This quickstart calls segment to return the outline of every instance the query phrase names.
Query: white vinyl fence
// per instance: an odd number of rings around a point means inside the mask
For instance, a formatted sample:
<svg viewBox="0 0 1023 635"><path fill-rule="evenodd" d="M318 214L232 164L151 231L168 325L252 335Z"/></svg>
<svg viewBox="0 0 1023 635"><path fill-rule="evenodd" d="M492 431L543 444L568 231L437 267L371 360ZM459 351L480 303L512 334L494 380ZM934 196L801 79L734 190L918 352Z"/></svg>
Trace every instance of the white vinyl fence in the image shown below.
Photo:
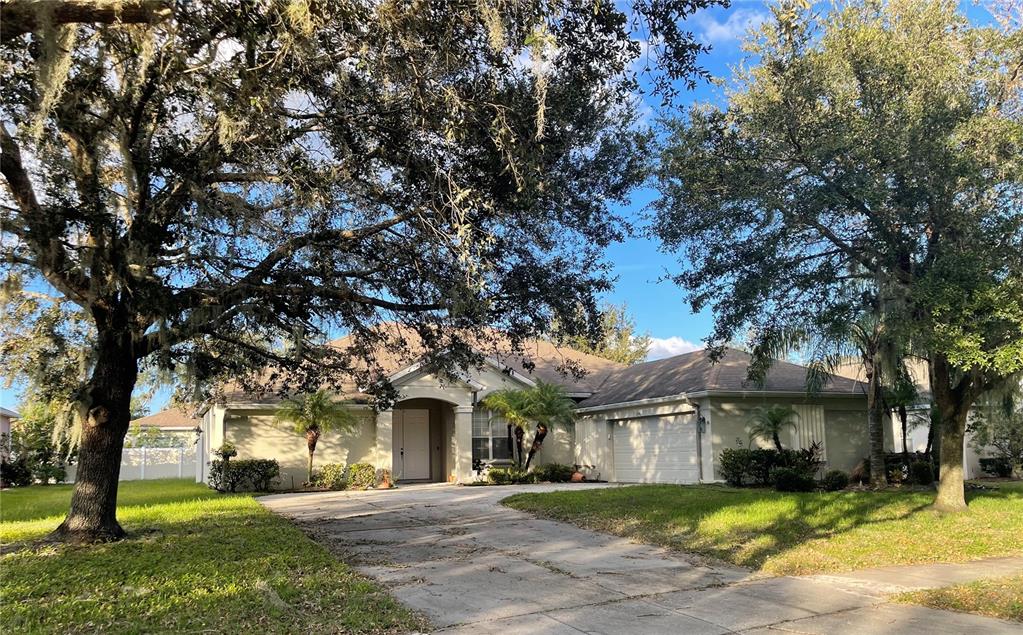
<svg viewBox="0 0 1023 635"><path fill-rule="evenodd" d="M127 448L123 449L119 481L194 477L196 470L197 453L195 444L188 447L172 448L155 448L151 447ZM66 482L71 483L75 481L76 466L72 465L66 468Z"/></svg>

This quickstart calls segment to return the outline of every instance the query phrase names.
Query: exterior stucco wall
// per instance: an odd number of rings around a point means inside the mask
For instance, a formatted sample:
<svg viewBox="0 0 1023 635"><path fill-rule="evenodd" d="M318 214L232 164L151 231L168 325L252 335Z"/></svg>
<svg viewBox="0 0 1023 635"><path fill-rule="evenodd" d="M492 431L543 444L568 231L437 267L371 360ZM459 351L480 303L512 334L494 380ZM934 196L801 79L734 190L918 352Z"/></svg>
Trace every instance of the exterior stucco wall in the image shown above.
<svg viewBox="0 0 1023 635"><path fill-rule="evenodd" d="M234 444L238 452L238 459L260 458L277 460L281 467L281 479L279 487L287 489L300 487L307 478L307 468L308 452L304 435L296 434L288 425L273 426L273 412L255 412L244 415L229 415L224 419L224 439ZM348 432L325 432L319 440L314 457L314 469L329 463L373 463L375 458L375 420L367 413L358 429Z"/></svg>
<svg viewBox="0 0 1023 635"><path fill-rule="evenodd" d="M714 473L717 480L721 477L717 465L721 453L725 448L744 447L771 447L771 442L761 439L750 440L748 431L755 409L776 404L818 406L823 409L827 468L849 471L865 456L867 445L866 410L865 398L851 397L847 398L825 397L814 398L796 397L751 397L747 398L727 397L710 397L711 438L715 463ZM781 438L783 445L794 446L797 441L795 429L791 429Z"/></svg>

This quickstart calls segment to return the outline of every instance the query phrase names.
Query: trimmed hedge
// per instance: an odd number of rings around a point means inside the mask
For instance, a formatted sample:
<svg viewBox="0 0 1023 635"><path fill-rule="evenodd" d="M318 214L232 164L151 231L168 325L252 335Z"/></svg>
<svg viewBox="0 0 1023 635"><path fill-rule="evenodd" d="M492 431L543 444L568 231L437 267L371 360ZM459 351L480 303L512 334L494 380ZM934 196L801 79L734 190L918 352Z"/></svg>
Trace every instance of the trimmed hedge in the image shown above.
<svg viewBox="0 0 1023 635"><path fill-rule="evenodd" d="M313 481L316 486L334 490L343 490L347 488L346 471L346 465L338 463L334 463L324 465L317 474Z"/></svg>
<svg viewBox="0 0 1023 635"><path fill-rule="evenodd" d="M537 466L533 471L533 477L536 482L550 482L555 483L570 482L573 474L575 471L575 466L553 463Z"/></svg>
<svg viewBox="0 0 1023 635"><path fill-rule="evenodd" d="M812 480L822 464L820 446L815 443L812 447L798 450L788 449L779 452L775 449L763 448L725 448L720 456L719 467L723 477L729 485L739 487L748 484L760 486L768 486L774 483L773 472L779 468L788 468L796 470Z"/></svg>
<svg viewBox="0 0 1023 635"><path fill-rule="evenodd" d="M376 469L372 465L365 463L358 463L348 466L346 473L347 488L358 489L368 489L376 486Z"/></svg>
<svg viewBox="0 0 1023 635"><path fill-rule="evenodd" d="M983 472L992 476L1006 478L1012 476L1012 463L1008 457L991 457L987 458L979 458L980 467Z"/></svg>
<svg viewBox="0 0 1023 635"><path fill-rule="evenodd" d="M221 459L210 462L209 481L209 487L222 492L251 491L261 492L270 491L280 475L279 463L273 459L248 459L228 461Z"/></svg>
<svg viewBox="0 0 1023 635"><path fill-rule="evenodd" d="M487 473L487 481L492 484L498 485L505 484L523 484L534 483L536 480L535 473L528 473L520 469L514 467L504 468L491 467Z"/></svg>
<svg viewBox="0 0 1023 635"><path fill-rule="evenodd" d="M811 474L807 474L805 470L799 468L789 467L777 467L772 470L771 476L775 489L780 492L809 492L816 490L816 482Z"/></svg>
<svg viewBox="0 0 1023 635"><path fill-rule="evenodd" d="M824 476L821 483L822 486L825 491L838 491L846 488L849 483L849 477L843 470L829 470Z"/></svg>

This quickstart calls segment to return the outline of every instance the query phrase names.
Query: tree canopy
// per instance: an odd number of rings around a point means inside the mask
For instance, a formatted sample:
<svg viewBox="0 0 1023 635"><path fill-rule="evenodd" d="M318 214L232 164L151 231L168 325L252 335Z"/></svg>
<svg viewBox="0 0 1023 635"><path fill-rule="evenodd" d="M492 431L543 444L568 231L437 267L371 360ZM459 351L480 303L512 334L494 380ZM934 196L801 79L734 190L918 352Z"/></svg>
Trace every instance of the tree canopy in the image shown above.
<svg viewBox="0 0 1023 635"><path fill-rule="evenodd" d="M933 397L941 413L944 453L938 506L947 510L964 508L961 457L965 416L976 396L1023 367L1023 32L971 24L952 1L896 1L884 3L851 1L821 13L804 3L783 3L747 45L752 61L737 69L726 107L700 106L670 123L662 162L655 232L671 247L684 255L687 266L677 277L696 311L710 305L716 318L711 343L724 343L737 334L752 339L753 351L765 357L774 343L801 333L807 341L828 342L865 310L884 320L890 341L911 342L931 359Z"/></svg>
<svg viewBox="0 0 1023 635"><path fill-rule="evenodd" d="M558 337L555 327L555 337L562 343L574 349L627 365L631 365L645 360L649 352L651 341L649 334L637 332L635 319L629 314L627 306L610 304L601 307L595 323L587 332L579 335Z"/></svg>
<svg viewBox="0 0 1023 635"><path fill-rule="evenodd" d="M305 0L242 3L218 1L142 4L160 14L134 25L118 22L118 14L60 15L64 2L33 5L39 12L23 30L5 31L0 56L6 86L0 99L3 193L0 249L9 295L26 322L34 325L58 308L81 311L88 326L81 384L64 389L84 428L72 512L57 534L85 539L121 537L114 513L119 456L138 367L175 368L186 383L202 389L229 375L252 389L276 386L299 394L346 381L370 385L384 317L417 334L436 366L471 363L489 325L514 342L549 331L553 320L578 333L577 307L595 308L594 295L609 285L600 250L625 231L611 206L644 179L649 135L636 125L633 107L640 39L652 36L664 52L662 94L696 76L695 56L705 48L679 27L679 18L706 4L703 0L636 1L627 13L612 3L309 2ZM5 357L15 371L39 373L38 354ZM342 351L323 345L331 333L348 332L356 344ZM27 305L22 289L42 294ZM5 16L25 7L5 2Z"/></svg>

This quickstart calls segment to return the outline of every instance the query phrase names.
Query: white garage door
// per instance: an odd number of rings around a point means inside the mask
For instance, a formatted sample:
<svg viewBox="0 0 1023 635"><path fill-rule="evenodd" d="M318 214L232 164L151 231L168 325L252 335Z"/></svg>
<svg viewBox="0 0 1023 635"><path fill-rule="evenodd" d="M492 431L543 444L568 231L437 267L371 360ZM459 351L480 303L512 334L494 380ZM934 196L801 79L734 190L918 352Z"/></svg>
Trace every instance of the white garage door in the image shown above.
<svg viewBox="0 0 1023 635"><path fill-rule="evenodd" d="M635 483L698 483L700 473L698 461L695 417L691 415L675 416L617 421L614 425L613 436L613 456L615 471L615 478L618 482Z"/></svg>

